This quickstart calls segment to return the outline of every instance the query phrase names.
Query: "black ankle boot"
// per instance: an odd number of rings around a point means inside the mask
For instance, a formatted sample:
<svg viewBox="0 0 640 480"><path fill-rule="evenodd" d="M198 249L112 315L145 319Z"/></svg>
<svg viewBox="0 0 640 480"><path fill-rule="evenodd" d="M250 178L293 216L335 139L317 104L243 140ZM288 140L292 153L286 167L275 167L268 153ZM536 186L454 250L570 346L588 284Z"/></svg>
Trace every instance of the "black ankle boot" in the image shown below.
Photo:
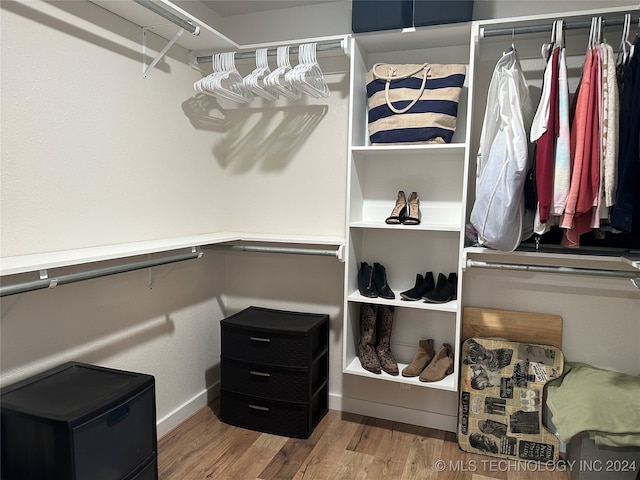
<svg viewBox="0 0 640 480"><path fill-rule="evenodd" d="M375 286L377 290L378 296L385 299L394 299L395 295L389 286L387 282L386 273L384 266L378 263L374 263L374 280Z"/></svg>
<svg viewBox="0 0 640 480"><path fill-rule="evenodd" d="M360 268L358 272L358 287L360 294L366 297L373 298L377 297L378 293L374 281L374 269L369 265L365 262L361 262Z"/></svg>
<svg viewBox="0 0 640 480"><path fill-rule="evenodd" d="M435 287L435 282L434 277L432 272L427 272L424 278L421 274L416 274L416 281L414 287L411 289L400 293L401 298L405 300L414 301L422 299L427 293L432 291Z"/></svg>
<svg viewBox="0 0 640 480"><path fill-rule="evenodd" d="M439 273L437 281L434 290L425 294L423 298L426 303L445 303L455 298L456 293L454 284L453 286L444 274Z"/></svg>
<svg viewBox="0 0 640 480"><path fill-rule="evenodd" d="M453 287L453 296L452 300L455 300L457 297L457 273L453 272L451 273L450 273L448 277L448 281Z"/></svg>

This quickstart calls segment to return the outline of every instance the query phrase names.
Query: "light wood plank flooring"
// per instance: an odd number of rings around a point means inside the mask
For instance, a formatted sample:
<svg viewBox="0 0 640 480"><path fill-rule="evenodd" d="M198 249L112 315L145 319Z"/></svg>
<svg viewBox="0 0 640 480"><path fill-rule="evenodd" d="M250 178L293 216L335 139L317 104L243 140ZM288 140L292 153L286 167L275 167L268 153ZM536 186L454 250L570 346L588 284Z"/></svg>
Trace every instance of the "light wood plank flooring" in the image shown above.
<svg viewBox="0 0 640 480"><path fill-rule="evenodd" d="M221 422L218 417L218 404L214 401L159 440L158 452L159 480L200 480L205 479L228 480L375 480L379 479L400 480L427 480L431 479L462 480L567 480L569 475L562 465L552 468L539 464L510 462L498 458L466 453L459 449L454 433L331 410L322 420L308 439L295 439L260 433L231 426Z"/></svg>

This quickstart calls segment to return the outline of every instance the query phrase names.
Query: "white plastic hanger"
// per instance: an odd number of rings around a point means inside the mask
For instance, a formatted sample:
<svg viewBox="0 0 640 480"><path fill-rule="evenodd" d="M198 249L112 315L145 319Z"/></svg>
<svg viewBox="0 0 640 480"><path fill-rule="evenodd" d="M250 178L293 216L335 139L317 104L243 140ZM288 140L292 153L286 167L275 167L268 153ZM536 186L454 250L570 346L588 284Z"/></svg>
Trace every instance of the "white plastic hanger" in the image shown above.
<svg viewBox="0 0 640 480"><path fill-rule="evenodd" d="M541 54L546 63L548 62L554 49L557 44L557 21L554 21L552 25L550 42L542 44L541 49Z"/></svg>
<svg viewBox="0 0 640 480"><path fill-rule="evenodd" d="M292 70L289 58L289 46L279 46L276 53L277 59L277 68L274 70L264 78L264 84L276 91L283 96L291 100L298 100L301 96L300 92L293 87L285 78L286 73Z"/></svg>
<svg viewBox="0 0 640 480"><path fill-rule="evenodd" d="M317 62L316 55L316 43L302 44L299 47L299 63L290 71L285 74L285 79L302 92L315 98L325 98L329 96L329 89L324 79L324 76Z"/></svg>
<svg viewBox="0 0 640 480"><path fill-rule="evenodd" d="M277 100L279 95L278 92L264 82L264 78L271 73L268 63L268 53L266 48L257 49L255 53L256 57L256 68L242 80L245 87L255 94L261 97L271 101Z"/></svg>
<svg viewBox="0 0 640 480"><path fill-rule="evenodd" d="M629 40L629 32L631 28L631 14L627 12L624 16L624 22L622 26L622 35L620 38L620 45L618 48L618 52L617 65L626 65L629 60L633 54L633 44Z"/></svg>
<svg viewBox="0 0 640 480"><path fill-rule="evenodd" d="M221 70L217 74L208 76L202 83L203 93L207 93L239 103L246 103L253 99L253 94L243 84L243 79L235 67L235 52L220 53Z"/></svg>
<svg viewBox="0 0 640 480"><path fill-rule="evenodd" d="M222 70L221 63L220 54L212 54L212 69L213 69L212 73L200 79L194 83L194 90L201 93L206 93L208 94L211 93L204 88L204 83L208 81L211 78L221 73L221 68Z"/></svg>

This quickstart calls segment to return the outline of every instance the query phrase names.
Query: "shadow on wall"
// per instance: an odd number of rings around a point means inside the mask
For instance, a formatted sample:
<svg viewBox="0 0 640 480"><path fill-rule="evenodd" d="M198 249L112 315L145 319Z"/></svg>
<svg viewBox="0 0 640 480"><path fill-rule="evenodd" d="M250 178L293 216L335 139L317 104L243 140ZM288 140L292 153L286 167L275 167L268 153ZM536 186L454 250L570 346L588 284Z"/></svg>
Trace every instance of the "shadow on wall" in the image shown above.
<svg viewBox="0 0 640 480"><path fill-rule="evenodd" d="M265 171L282 170L288 163L327 113L330 108L326 105L310 105L306 104L277 106L243 106L226 110L215 97L200 93L183 102L182 109L195 129L224 133L224 137L213 146L213 154L223 168L227 168L233 164L234 171L240 173L248 171L258 165Z"/></svg>
<svg viewBox="0 0 640 480"><path fill-rule="evenodd" d="M269 107L238 110L230 111L228 117L232 124L224 138L213 146L213 154L223 168L233 167L233 171L237 173L247 172L259 165L262 171L276 171L283 170L296 154L329 110L327 105L294 105L275 109Z"/></svg>
<svg viewBox="0 0 640 480"><path fill-rule="evenodd" d="M176 320L184 319L185 311L194 305L218 303L218 309L222 310L220 299L220 256L209 252L202 259L188 262L93 279L49 289L9 296L2 299L0 321L0 363L2 367L2 384L10 383L13 377L21 374L21 370L40 370L70 360L100 363L111 357L131 351L164 337L168 339L176 335ZM67 267L60 274L83 267Z"/></svg>

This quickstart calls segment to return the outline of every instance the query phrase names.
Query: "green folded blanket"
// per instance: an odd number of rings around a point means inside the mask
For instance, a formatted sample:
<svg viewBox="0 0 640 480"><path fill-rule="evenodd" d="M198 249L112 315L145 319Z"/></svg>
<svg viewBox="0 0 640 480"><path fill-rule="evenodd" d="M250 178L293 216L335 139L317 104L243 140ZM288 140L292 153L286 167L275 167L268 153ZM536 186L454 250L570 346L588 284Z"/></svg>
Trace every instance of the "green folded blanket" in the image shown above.
<svg viewBox="0 0 640 480"><path fill-rule="evenodd" d="M605 445L615 447L640 446L640 377L597 368L585 364L566 362L563 376L547 383L547 404L553 415L553 422L562 441L568 443L577 433L587 432L597 445Z"/></svg>

